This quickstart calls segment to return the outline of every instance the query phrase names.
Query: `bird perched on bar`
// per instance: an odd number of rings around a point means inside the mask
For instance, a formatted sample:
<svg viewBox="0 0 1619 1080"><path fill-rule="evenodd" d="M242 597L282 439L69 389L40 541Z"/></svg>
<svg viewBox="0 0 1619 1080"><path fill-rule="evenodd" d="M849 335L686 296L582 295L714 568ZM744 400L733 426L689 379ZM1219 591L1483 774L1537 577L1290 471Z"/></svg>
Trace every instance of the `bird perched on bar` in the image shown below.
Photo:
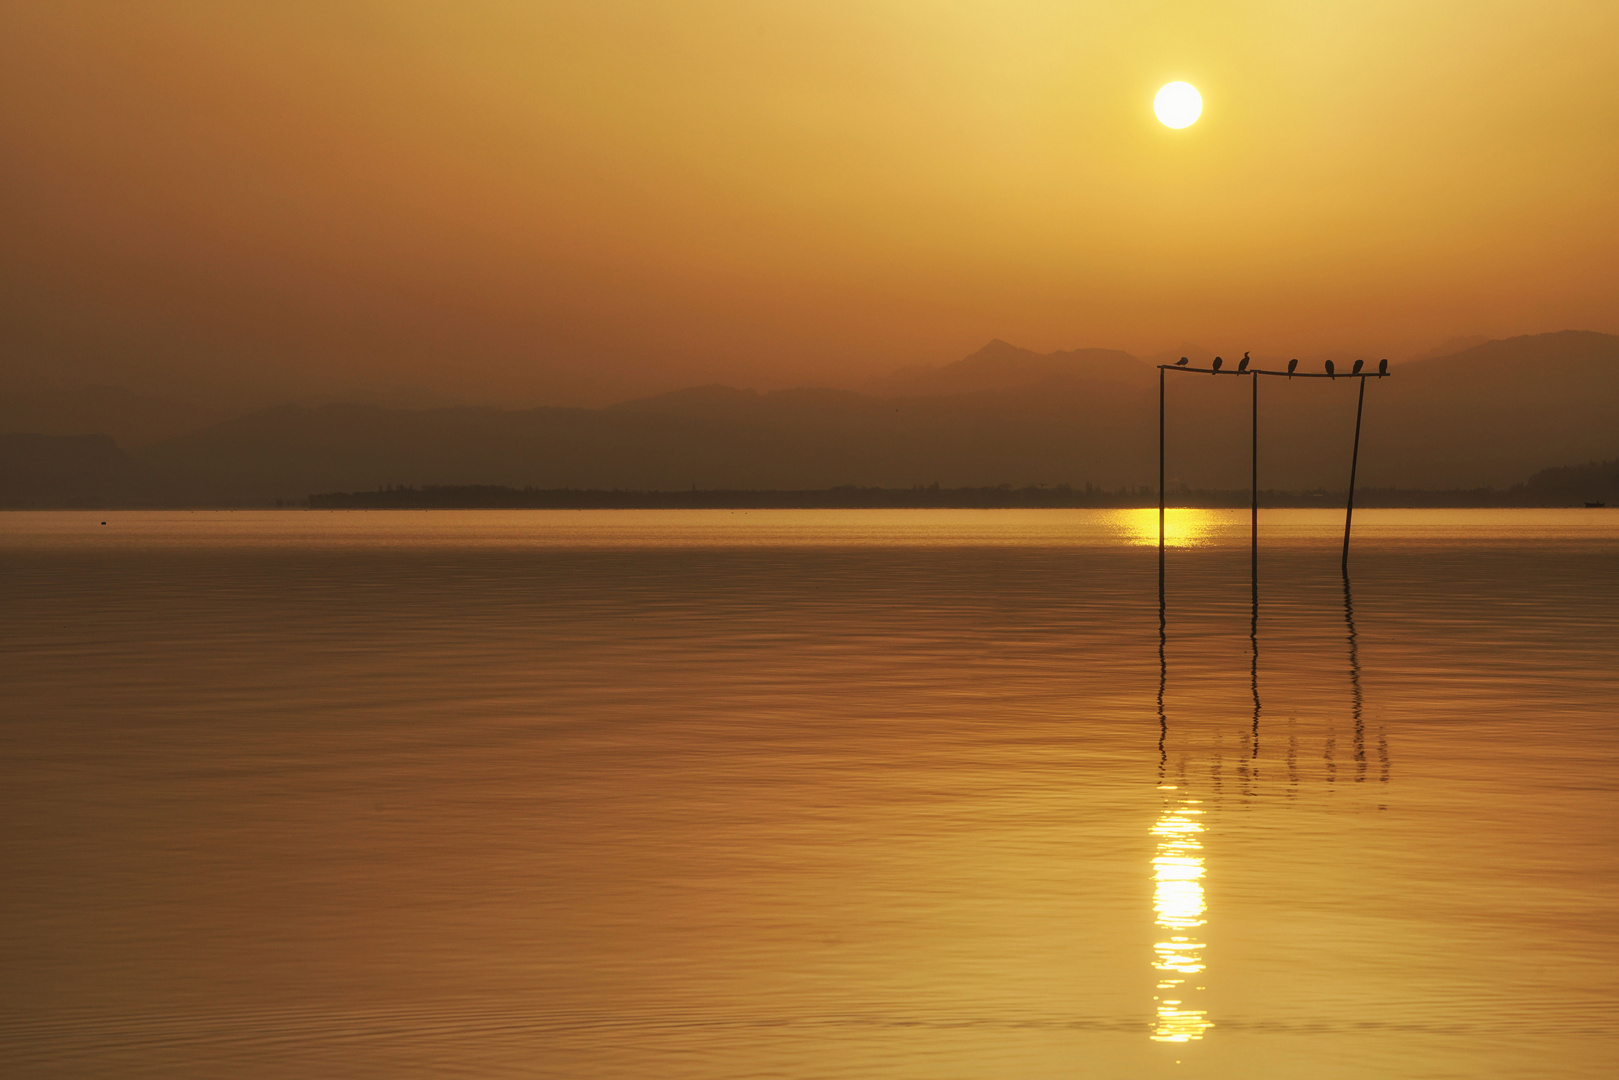
<svg viewBox="0 0 1619 1080"><path fill-rule="evenodd" d="M1357 359L1354 363L1352 369L1352 374L1359 374L1362 370L1364 363L1364 359Z"/></svg>
<svg viewBox="0 0 1619 1080"><path fill-rule="evenodd" d="M1176 366L1184 366L1188 365L1189 361L1189 357L1183 356L1176 362Z"/></svg>
<svg viewBox="0 0 1619 1080"><path fill-rule="evenodd" d="M1325 362L1325 369L1327 374L1331 377L1335 378L1335 365L1330 359Z"/></svg>
<svg viewBox="0 0 1619 1080"><path fill-rule="evenodd" d="M1288 377L1291 378L1299 362L1297 358L1294 358L1289 361L1287 368Z"/></svg>
<svg viewBox="0 0 1619 1080"><path fill-rule="evenodd" d="M1217 373L1221 368L1223 364L1223 359L1217 355L1212 362L1212 370Z"/></svg>
<svg viewBox="0 0 1619 1080"><path fill-rule="evenodd" d="M1379 361L1378 373L1380 376L1388 374L1388 360L1384 358Z"/></svg>
<svg viewBox="0 0 1619 1080"><path fill-rule="evenodd" d="M1241 373L1246 371L1249 365L1250 361L1248 352L1245 352L1238 364L1237 372Z"/></svg>

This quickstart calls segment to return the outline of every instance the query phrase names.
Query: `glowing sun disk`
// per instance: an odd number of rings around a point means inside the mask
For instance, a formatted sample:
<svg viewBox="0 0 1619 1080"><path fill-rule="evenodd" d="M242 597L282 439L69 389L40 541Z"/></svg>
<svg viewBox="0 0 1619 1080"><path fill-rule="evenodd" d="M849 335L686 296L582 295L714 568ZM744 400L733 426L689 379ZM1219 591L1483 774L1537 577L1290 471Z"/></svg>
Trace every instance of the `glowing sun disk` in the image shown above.
<svg viewBox="0 0 1619 1080"><path fill-rule="evenodd" d="M1203 104L1201 96L1195 87L1185 82L1177 81L1163 86L1158 92L1154 101L1154 111L1159 120L1167 127L1178 129L1188 127L1201 116Z"/></svg>

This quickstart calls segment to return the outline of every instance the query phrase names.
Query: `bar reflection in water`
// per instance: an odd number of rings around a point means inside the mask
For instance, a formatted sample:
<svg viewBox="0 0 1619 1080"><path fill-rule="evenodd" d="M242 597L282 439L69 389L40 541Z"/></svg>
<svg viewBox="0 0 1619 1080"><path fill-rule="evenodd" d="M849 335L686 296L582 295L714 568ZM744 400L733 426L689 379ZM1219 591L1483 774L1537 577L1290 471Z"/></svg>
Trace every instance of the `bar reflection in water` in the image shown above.
<svg viewBox="0 0 1619 1080"><path fill-rule="evenodd" d="M1206 964L1198 929L1205 925L1206 904L1202 882L1205 871L1200 835L1204 830L1200 800L1177 796L1177 787L1166 784L1166 809L1151 830L1157 842L1153 861L1155 921L1163 939L1155 943L1153 965L1158 974L1155 991L1156 1015L1151 1039L1162 1042L1184 1042L1201 1039L1212 1023L1207 1020L1207 1009L1198 1008Z"/></svg>

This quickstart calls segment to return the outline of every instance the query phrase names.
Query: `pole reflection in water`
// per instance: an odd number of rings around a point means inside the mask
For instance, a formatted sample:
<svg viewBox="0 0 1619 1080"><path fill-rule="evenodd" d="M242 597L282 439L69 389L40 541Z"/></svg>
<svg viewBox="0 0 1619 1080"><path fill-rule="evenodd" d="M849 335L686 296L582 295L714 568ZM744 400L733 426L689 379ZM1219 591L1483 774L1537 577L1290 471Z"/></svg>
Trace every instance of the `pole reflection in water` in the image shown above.
<svg viewBox="0 0 1619 1080"><path fill-rule="evenodd" d="M1358 783L1364 781L1368 770L1364 705L1357 635L1350 578L1346 572L1343 579L1344 607L1349 658L1354 751ZM1379 782L1389 781L1390 765L1386 734L1379 725L1377 750L1380 768Z"/></svg>
<svg viewBox="0 0 1619 1080"><path fill-rule="evenodd" d="M1199 1041L1210 1026L1206 1009L1197 1008L1205 965L1202 953L1204 945L1196 931L1205 924L1206 905L1202 882L1205 870L1200 835L1203 831L1201 801L1180 795L1180 787L1165 783L1167 716L1163 707L1167 680L1167 600L1162 566L1159 581L1159 641L1160 681L1158 695L1160 738L1159 785L1165 796L1164 810L1151 832L1157 841L1153 859L1155 920L1162 939L1155 943L1153 965L1158 975L1155 990L1155 1018L1151 1039L1162 1042Z"/></svg>
<svg viewBox="0 0 1619 1080"><path fill-rule="evenodd" d="M1256 547L1252 562L1251 588L1250 655L1251 659L1250 684L1253 706L1251 734L1251 758L1255 760L1254 777L1257 781L1257 760L1259 756L1261 703L1259 690L1258 669L1259 644L1258 639L1259 607L1259 594L1257 578L1258 561Z"/></svg>
<svg viewBox="0 0 1619 1080"><path fill-rule="evenodd" d="M1163 553L1160 548L1159 599L1159 644L1160 678L1157 697L1157 706L1159 722L1159 784L1163 785L1167 764L1167 748L1168 724L1165 709L1165 695L1167 680L1167 616Z"/></svg>
<svg viewBox="0 0 1619 1080"><path fill-rule="evenodd" d="M1301 739L1319 738L1322 764L1316 776L1332 789L1340 775L1339 737L1347 703L1354 781L1366 781L1374 743L1381 783L1390 779L1388 738L1380 722L1369 732L1359 634L1350 579L1343 578L1344 641L1347 645L1348 699L1322 708L1320 717L1302 731L1298 716L1288 719L1285 739L1262 744L1277 757L1278 768L1261 770L1261 719L1277 713L1274 699L1269 714L1263 711L1259 674L1260 622L1257 554L1251 560L1248 642L1250 709L1238 730L1232 717L1214 719L1196 710L1172 726L1168 696L1168 621L1166 575L1159 573L1158 654L1160 673L1156 704L1158 724L1158 787L1163 805L1151 831L1155 844L1152 862L1157 934L1152 962L1156 976L1154 1020L1150 1036L1154 1041L1180 1043L1199 1040L1216 1024L1208 1019L1204 930L1206 922L1204 835L1209 817L1225 808L1232 792L1222 784L1224 749L1233 735L1247 742L1236 762L1239 784L1235 796L1244 804L1264 797L1266 779L1291 801L1314 771L1300 759ZM1208 761L1207 804L1194 796L1198 770L1187 765ZM1268 652L1268 675L1288 658L1275 650Z"/></svg>
<svg viewBox="0 0 1619 1080"><path fill-rule="evenodd" d="M1353 754L1356 765L1356 782L1364 782L1366 771L1365 730L1363 715L1363 696L1361 686L1356 627L1354 620L1350 575L1345 571L1343 578L1344 604L1349 656L1352 697Z"/></svg>
<svg viewBox="0 0 1619 1080"><path fill-rule="evenodd" d="M1201 1039L1211 1025L1205 1009L1199 1008L1205 964L1199 930L1205 923L1206 906L1202 881L1205 872L1200 835L1204 830L1200 800L1178 796L1176 786L1166 785L1161 788L1166 794L1164 811L1152 829L1157 844L1153 860L1155 921L1163 939L1155 943L1154 969L1159 973L1155 991L1156 1016L1151 1039L1162 1042L1184 1042Z"/></svg>

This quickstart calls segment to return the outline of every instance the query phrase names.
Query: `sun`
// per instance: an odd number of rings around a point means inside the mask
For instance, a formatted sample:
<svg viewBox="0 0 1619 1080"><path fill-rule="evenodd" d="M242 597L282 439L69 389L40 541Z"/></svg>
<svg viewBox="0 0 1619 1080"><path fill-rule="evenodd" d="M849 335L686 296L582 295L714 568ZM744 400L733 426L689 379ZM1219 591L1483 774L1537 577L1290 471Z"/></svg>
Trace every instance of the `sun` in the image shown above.
<svg viewBox="0 0 1619 1080"><path fill-rule="evenodd" d="M1164 86L1158 92L1154 101L1154 111L1159 120L1168 127L1178 129L1188 127L1198 119L1202 111L1202 99L1197 89L1188 83L1177 80Z"/></svg>

